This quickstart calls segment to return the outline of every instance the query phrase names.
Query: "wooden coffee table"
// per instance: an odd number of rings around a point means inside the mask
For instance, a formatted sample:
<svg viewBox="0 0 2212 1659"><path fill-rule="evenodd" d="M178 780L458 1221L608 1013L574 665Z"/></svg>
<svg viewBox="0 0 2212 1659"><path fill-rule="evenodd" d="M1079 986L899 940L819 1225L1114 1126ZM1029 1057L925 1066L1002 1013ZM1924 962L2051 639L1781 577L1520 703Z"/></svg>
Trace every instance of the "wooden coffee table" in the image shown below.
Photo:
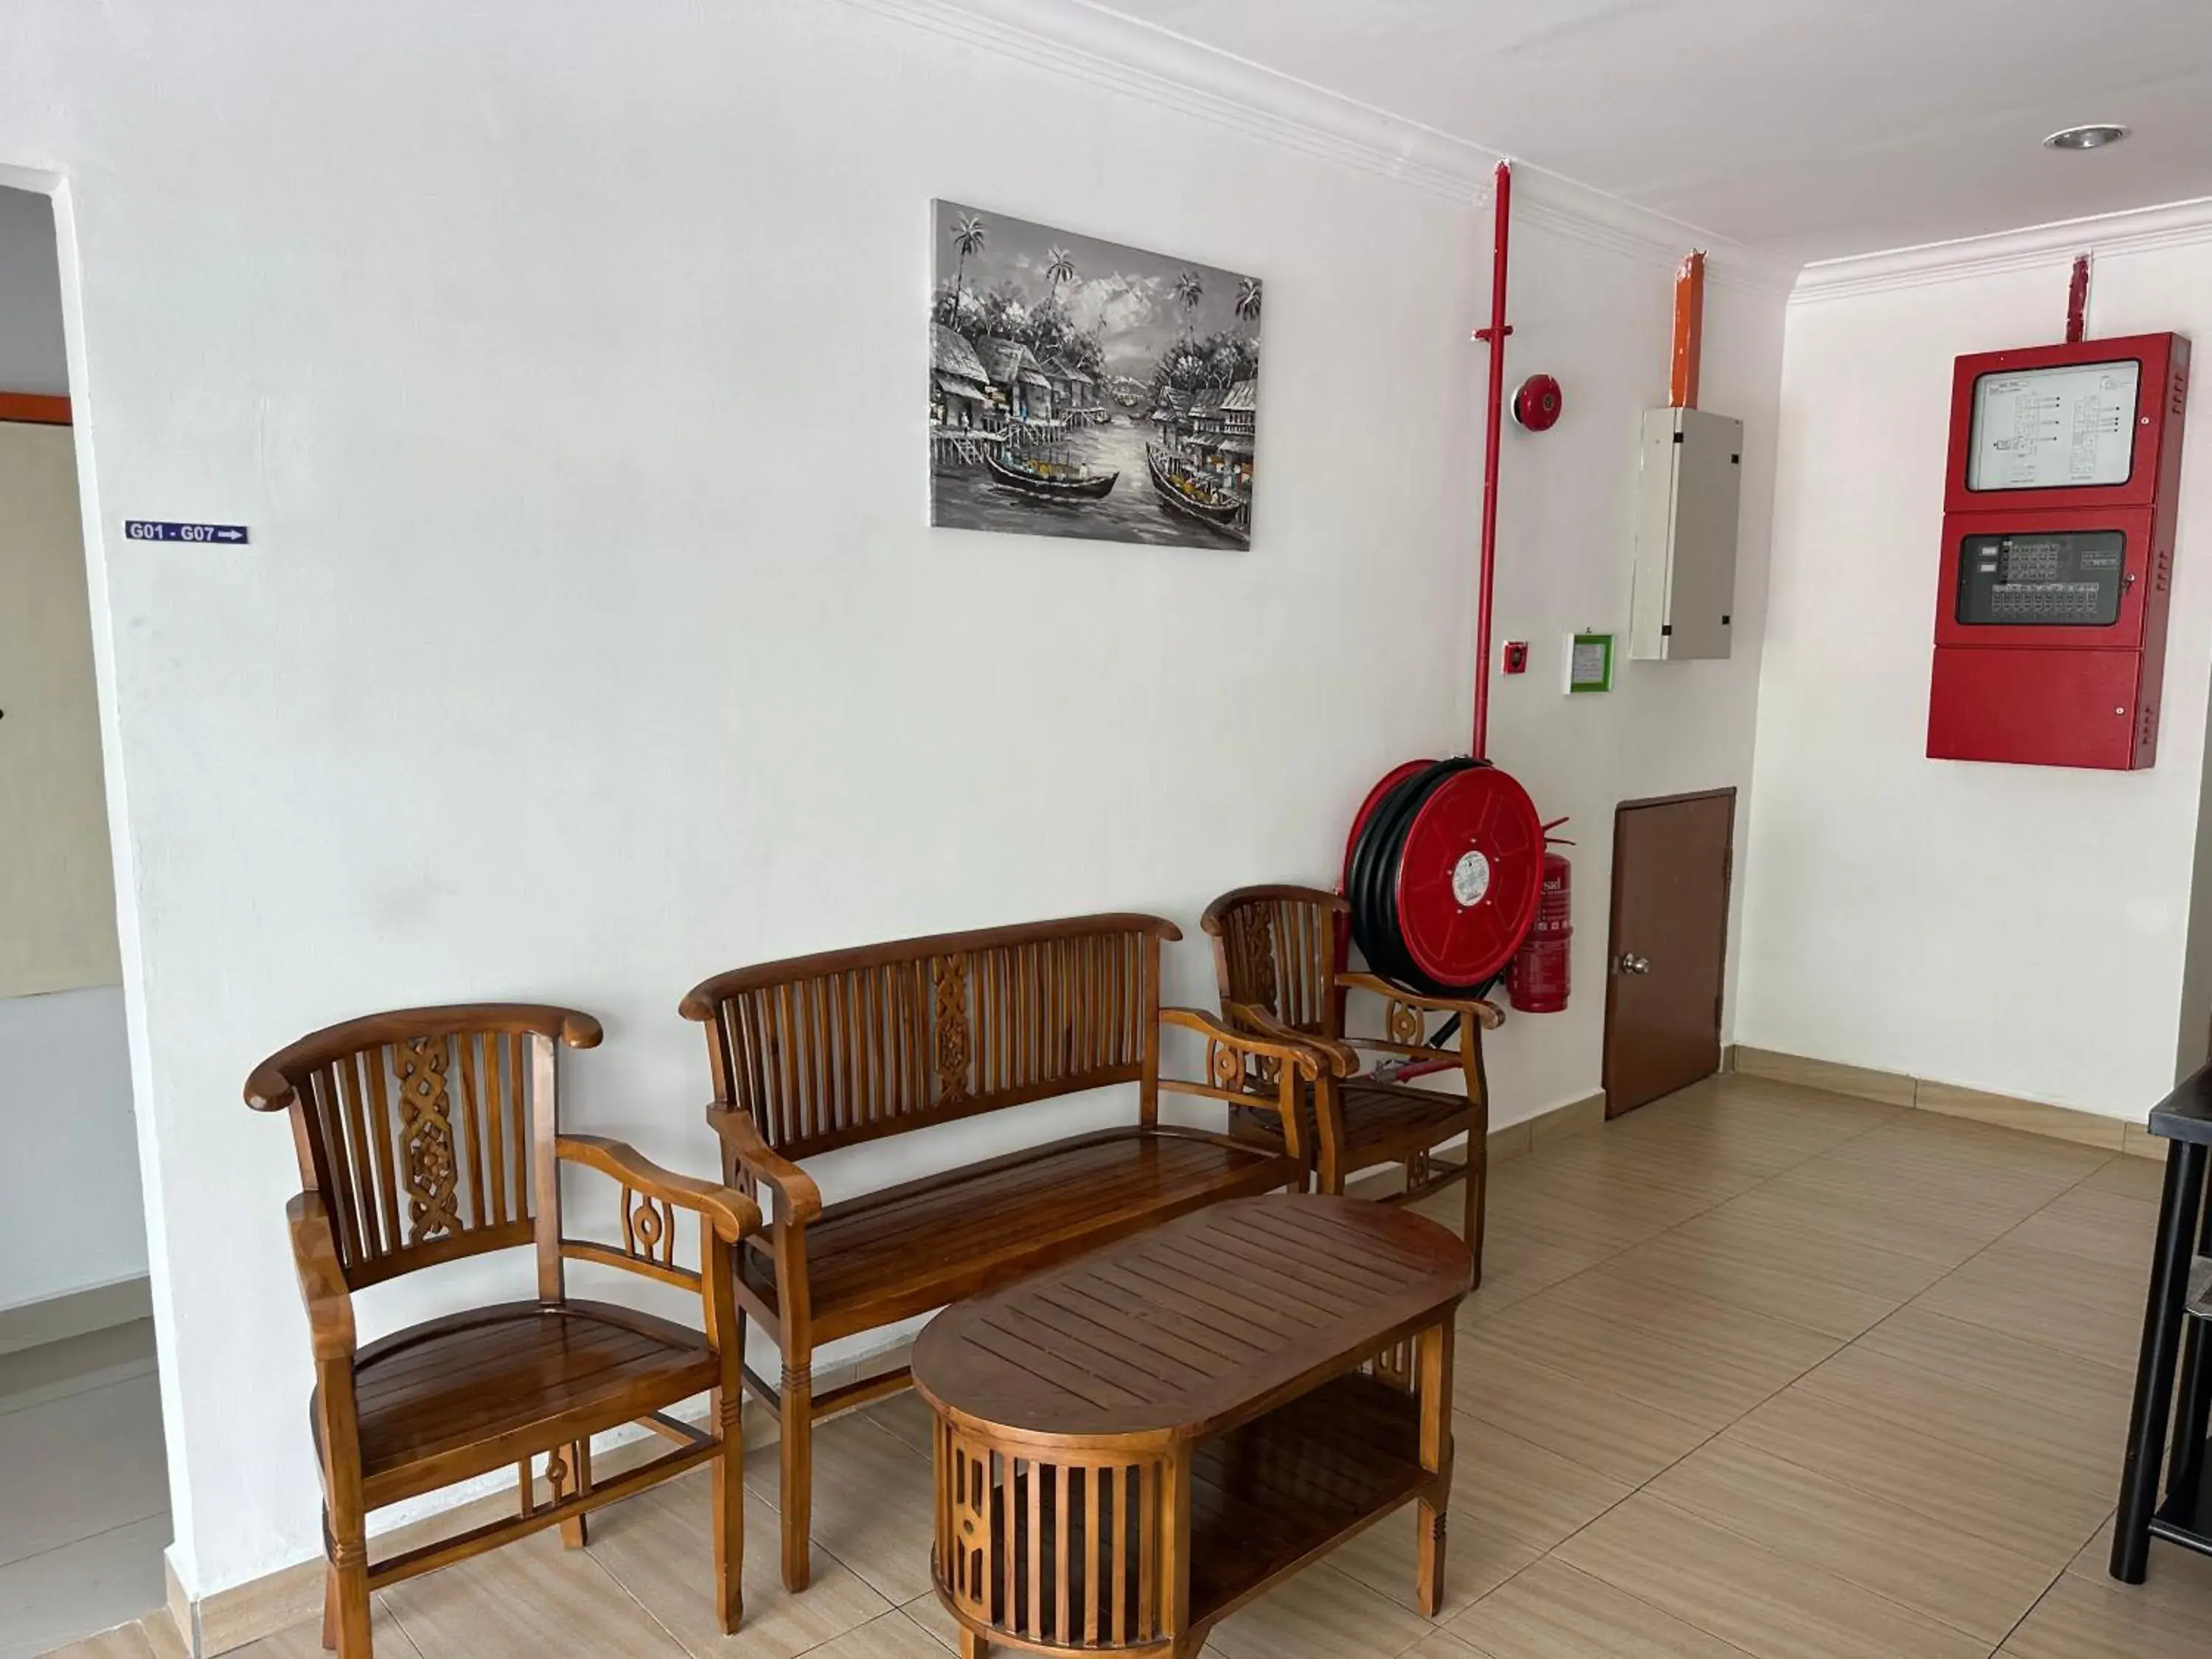
<svg viewBox="0 0 2212 1659"><path fill-rule="evenodd" d="M973 1659L994 1642L1042 1652L1108 1650L1195 1656L1212 1624L1408 1500L1420 1505L1416 1576L1419 1606L1432 1615L1441 1605L1445 1511L1450 1483L1453 1314L1471 1282L1471 1254L1452 1232L1409 1212L1338 1196L1277 1195L1224 1202L945 1312L921 1334L913 1354L913 1382L935 1414L936 1513L933 1577Z"/></svg>

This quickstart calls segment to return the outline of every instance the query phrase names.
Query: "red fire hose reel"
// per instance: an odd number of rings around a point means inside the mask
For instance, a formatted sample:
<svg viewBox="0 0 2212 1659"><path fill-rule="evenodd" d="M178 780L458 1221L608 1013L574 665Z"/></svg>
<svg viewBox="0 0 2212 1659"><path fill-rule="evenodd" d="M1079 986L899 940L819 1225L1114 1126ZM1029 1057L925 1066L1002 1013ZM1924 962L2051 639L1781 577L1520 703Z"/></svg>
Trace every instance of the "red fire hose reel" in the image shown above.
<svg viewBox="0 0 2212 1659"><path fill-rule="evenodd" d="M1429 994L1480 994L1505 970L1537 916L1543 875L1545 831L1528 793L1510 775L1486 762L1462 758L1408 762L1388 774L1370 793L1348 836L1344 875L1352 936L1372 970L1384 978Z"/></svg>

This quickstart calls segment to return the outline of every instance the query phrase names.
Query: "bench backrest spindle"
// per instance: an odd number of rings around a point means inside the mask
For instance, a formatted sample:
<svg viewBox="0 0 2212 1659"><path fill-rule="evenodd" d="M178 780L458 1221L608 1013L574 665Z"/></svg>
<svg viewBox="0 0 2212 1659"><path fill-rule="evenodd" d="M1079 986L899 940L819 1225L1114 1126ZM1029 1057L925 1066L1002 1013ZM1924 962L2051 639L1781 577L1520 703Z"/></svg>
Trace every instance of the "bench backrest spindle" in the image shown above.
<svg viewBox="0 0 2212 1659"><path fill-rule="evenodd" d="M1157 916L1119 913L944 935L839 951L741 969L703 981L682 1000L681 1012L704 1025L718 1102L745 1111L775 1152L792 1160L994 1110L1121 1083L1139 1083L1142 1121L1156 1121L1160 944L1181 938L1174 925Z"/></svg>

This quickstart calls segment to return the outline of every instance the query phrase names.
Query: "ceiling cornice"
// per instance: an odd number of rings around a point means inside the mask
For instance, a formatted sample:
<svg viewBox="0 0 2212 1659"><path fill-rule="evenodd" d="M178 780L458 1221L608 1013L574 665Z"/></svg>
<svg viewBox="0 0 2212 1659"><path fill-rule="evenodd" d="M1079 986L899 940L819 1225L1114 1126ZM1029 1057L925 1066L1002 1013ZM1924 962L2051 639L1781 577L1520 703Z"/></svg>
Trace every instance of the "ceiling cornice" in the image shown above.
<svg viewBox="0 0 2212 1659"><path fill-rule="evenodd" d="M2060 222L1984 235L1808 264L1800 273L1790 300L1793 304L1816 303L1887 290L1974 278L2017 270L2064 264L2080 252L2107 255L2212 240L2212 197Z"/></svg>
<svg viewBox="0 0 2212 1659"><path fill-rule="evenodd" d="M853 4L987 52L1217 124L1295 151L1364 170L1455 202L1484 206L1490 199L1492 170L1502 154L1081 0L845 0ZM1528 222L1616 254L1673 264L1693 246L1708 249L1710 281L1774 295L1790 292L1797 264L1668 218L1516 158L1514 162L1516 214Z"/></svg>

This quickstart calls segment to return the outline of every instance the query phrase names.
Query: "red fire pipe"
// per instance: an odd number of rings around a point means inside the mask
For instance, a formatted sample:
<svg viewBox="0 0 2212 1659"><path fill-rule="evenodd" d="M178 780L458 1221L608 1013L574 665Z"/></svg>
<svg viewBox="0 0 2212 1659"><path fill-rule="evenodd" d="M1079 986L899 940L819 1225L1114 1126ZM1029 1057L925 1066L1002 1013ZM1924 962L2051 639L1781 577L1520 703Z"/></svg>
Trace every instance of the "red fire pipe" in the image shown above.
<svg viewBox="0 0 2212 1659"><path fill-rule="evenodd" d="M1492 621L1492 592L1496 547L1497 504L1504 398L1504 342L1513 331L1505 321L1511 181L1510 163L1500 161L1495 170L1493 267L1491 325L1475 331L1474 337L1489 346L1488 412L1485 453L1472 754L1475 759L1486 759ZM1394 1066L1391 1075L1407 1080L1451 1068L1456 1062L1448 1058L1433 1060L1408 1060Z"/></svg>
<svg viewBox="0 0 2212 1659"><path fill-rule="evenodd" d="M1489 348L1488 412L1485 453L1477 629L1477 657L1471 754L1478 760L1486 758L1492 623L1492 590L1496 548L1497 507L1504 396L1504 342L1513 331L1505 322L1511 182L1510 163L1500 161L1495 170L1493 270L1490 326L1475 331L1474 337L1486 343Z"/></svg>
<svg viewBox="0 0 2212 1659"><path fill-rule="evenodd" d="M2090 276L2090 256L2085 252L2076 256L2073 264L2069 289L2065 342L2069 344L2081 343L2085 337L2086 316Z"/></svg>

